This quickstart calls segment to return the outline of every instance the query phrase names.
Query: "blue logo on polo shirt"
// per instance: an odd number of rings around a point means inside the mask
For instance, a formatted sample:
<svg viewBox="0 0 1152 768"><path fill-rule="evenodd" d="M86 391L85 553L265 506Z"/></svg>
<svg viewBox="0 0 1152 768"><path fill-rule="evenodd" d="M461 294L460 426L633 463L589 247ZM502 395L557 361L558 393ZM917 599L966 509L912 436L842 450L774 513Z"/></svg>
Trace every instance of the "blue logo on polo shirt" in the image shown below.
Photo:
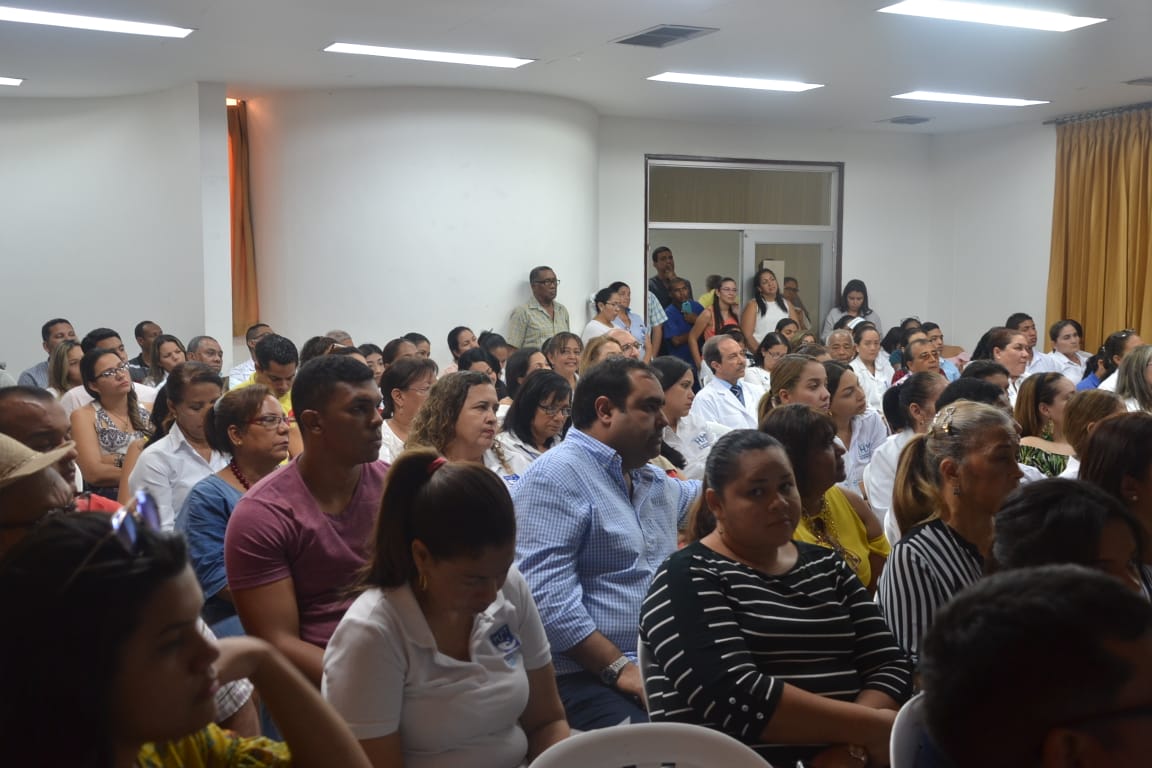
<svg viewBox="0 0 1152 768"><path fill-rule="evenodd" d="M521 645L519 638L515 635L507 624L503 625L489 636L490 641L497 650L504 655L504 659L507 665L511 667L516 666L516 661Z"/></svg>

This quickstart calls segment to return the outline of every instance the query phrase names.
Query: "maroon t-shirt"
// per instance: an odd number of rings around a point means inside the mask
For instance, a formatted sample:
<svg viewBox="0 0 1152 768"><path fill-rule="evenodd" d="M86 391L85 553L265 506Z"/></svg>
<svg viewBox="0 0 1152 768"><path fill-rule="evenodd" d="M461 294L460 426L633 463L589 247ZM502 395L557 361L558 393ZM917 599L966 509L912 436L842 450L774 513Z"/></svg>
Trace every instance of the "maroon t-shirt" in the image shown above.
<svg viewBox="0 0 1152 768"><path fill-rule="evenodd" d="M228 583L231 590L250 589L292 578L298 608L301 639L324 648L352 599L347 592L366 561L389 465L380 461L364 464L358 486L347 508L339 515L327 515L318 508L294 461L255 484L238 502L227 525L224 550Z"/></svg>

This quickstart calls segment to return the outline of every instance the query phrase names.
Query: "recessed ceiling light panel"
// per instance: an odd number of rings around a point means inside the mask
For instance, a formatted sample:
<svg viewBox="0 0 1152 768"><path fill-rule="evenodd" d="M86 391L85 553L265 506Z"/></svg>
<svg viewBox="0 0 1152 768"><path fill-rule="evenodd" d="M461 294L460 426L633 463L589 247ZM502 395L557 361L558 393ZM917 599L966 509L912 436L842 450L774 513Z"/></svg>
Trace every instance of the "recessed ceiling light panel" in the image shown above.
<svg viewBox="0 0 1152 768"><path fill-rule="evenodd" d="M914 91L892 96L892 98L925 101L997 106L1012 106L1017 107L1051 103L1047 101L959 94L925 91Z"/></svg>
<svg viewBox="0 0 1152 768"><path fill-rule="evenodd" d="M646 79L653 81L699 85L791 92L801 92L822 87L824 85L790 81L710 75L673 72L665 72Z"/></svg>
<svg viewBox="0 0 1152 768"><path fill-rule="evenodd" d="M19 78L0 77L0 86L20 86L24 80Z"/></svg>
<svg viewBox="0 0 1152 768"><path fill-rule="evenodd" d="M451 63L504 68L517 68L536 60L473 54L394 48L350 43L336 42L323 49L326 52L344 53L445 63Z"/></svg>
<svg viewBox="0 0 1152 768"><path fill-rule="evenodd" d="M1068 31L1103 22L1104 18L1079 17L1053 12L953 0L905 0L893 5L878 9L879 12L1030 29L1046 31Z"/></svg>
<svg viewBox="0 0 1152 768"><path fill-rule="evenodd" d="M172 38L185 38L195 30L165 25L51 12L0 6L0 21L26 23L89 30Z"/></svg>

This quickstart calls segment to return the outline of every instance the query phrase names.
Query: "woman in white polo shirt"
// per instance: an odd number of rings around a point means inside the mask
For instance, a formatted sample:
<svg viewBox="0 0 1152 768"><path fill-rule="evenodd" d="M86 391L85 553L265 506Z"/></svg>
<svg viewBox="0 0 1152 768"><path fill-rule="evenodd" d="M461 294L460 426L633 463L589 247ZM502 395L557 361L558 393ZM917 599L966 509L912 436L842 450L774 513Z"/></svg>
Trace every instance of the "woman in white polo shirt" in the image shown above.
<svg viewBox="0 0 1152 768"><path fill-rule="evenodd" d="M383 498L372 560L363 581L364 591L346 612L324 654L323 694L349 724L374 766L516 768L569 734L542 623L526 583L512 564L515 552L515 516L510 494L497 476L476 462L449 463L431 450L409 450L393 464Z"/></svg>

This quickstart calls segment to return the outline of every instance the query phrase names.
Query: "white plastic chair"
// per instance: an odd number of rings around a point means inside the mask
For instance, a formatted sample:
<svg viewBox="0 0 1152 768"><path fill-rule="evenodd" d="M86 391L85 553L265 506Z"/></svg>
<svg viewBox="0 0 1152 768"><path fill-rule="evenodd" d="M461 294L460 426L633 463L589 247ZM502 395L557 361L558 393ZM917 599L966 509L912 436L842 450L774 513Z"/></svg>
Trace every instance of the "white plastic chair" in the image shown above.
<svg viewBox="0 0 1152 768"><path fill-rule="evenodd" d="M748 746L725 734L706 727L682 723L647 723L610 727L577 734L554 745L542 753L532 764L532 768L718 768L766 768L769 764Z"/></svg>
<svg viewBox="0 0 1152 768"><path fill-rule="evenodd" d="M893 725L890 740L890 768L912 768L916 763L922 735L926 729L923 701L923 693L917 693L898 712Z"/></svg>

